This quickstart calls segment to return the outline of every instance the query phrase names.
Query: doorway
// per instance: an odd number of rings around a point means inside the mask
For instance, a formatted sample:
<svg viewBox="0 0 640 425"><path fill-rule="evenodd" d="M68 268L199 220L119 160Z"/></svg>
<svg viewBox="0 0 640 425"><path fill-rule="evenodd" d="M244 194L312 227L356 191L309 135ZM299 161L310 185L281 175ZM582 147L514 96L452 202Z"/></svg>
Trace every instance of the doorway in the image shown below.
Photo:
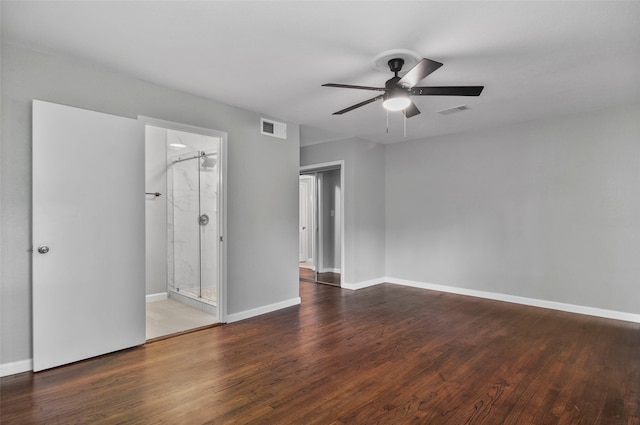
<svg viewBox="0 0 640 425"><path fill-rule="evenodd" d="M226 133L153 120L145 124L146 166L146 264L147 268L146 281L147 340L207 327L224 321L225 292L224 283L224 185Z"/></svg>
<svg viewBox="0 0 640 425"><path fill-rule="evenodd" d="M299 224L299 267L301 280L337 286L341 286L344 264L343 248L344 244L343 231L344 216L343 209L344 198L343 187L342 162L317 166L303 167L300 172L299 181L300 204L299 211L300 215Z"/></svg>

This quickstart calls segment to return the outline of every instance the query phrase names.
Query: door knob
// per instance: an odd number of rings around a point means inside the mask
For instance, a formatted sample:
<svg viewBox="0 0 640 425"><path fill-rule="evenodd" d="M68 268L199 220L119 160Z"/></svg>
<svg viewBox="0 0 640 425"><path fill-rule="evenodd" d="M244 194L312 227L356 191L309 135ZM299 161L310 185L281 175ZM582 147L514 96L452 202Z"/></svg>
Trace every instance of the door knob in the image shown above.
<svg viewBox="0 0 640 425"><path fill-rule="evenodd" d="M45 254L49 252L49 247L47 246L42 246L38 247L38 252L42 254Z"/></svg>

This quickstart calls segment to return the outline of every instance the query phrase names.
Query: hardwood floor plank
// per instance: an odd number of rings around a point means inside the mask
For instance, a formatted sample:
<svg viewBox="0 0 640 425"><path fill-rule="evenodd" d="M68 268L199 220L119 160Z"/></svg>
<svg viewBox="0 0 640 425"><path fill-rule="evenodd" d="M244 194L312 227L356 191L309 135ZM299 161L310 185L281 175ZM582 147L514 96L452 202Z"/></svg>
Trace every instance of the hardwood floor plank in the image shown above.
<svg viewBox="0 0 640 425"><path fill-rule="evenodd" d="M301 281L302 304L248 320L183 335L35 374L25 373L0 379L0 423L5 424L139 424L143 423L196 424L541 424L640 424L640 324L631 323L386 284L354 291Z"/></svg>

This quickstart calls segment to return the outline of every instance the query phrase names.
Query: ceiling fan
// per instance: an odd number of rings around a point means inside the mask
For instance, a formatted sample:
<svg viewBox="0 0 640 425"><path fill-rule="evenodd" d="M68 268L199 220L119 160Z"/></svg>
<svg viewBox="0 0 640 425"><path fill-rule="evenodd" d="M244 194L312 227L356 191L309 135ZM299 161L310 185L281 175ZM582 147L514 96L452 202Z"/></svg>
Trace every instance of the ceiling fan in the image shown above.
<svg viewBox="0 0 640 425"><path fill-rule="evenodd" d="M334 87L377 91L384 92L370 99L333 113L333 115L340 115L378 100L383 99L383 107L390 111L403 111L407 119L421 113L412 101L409 96L429 96L433 95L444 96L479 96L485 86L456 86L434 87L419 87L415 85L444 64L429 59L423 58L402 77L397 76L405 62L402 58L393 58L388 61L389 69L396 75L385 82L385 88L331 83L323 84L324 87Z"/></svg>

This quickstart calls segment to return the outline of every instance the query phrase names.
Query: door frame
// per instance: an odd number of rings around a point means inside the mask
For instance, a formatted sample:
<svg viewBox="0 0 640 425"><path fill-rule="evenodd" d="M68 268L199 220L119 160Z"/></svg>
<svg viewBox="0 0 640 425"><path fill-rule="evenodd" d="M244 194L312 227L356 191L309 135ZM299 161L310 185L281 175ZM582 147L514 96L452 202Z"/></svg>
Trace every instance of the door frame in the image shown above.
<svg viewBox="0 0 640 425"><path fill-rule="evenodd" d="M226 323L227 319L227 210L227 155L228 133L222 131L148 117L139 115L138 120L141 124L143 130L148 125L170 130L180 131L209 136L216 137L220 139L218 158L221 170L219 185L221 192L218 197L219 201L218 221L220 241L218 253L219 268L218 273L217 321L220 323Z"/></svg>
<svg viewBox="0 0 640 425"><path fill-rule="evenodd" d="M341 260L340 287L345 280L345 275L348 265L346 261L345 238L345 230L346 226L345 217L345 160L338 160L328 162L305 165L300 167L299 175L315 173L332 170L339 170L340 174L340 183L341 187L340 194L340 209L339 213L340 219L340 234ZM318 260L316 253L320 251L314 242L314 266L317 272L319 265L316 261ZM320 206L316 201L313 209L319 210ZM317 230L314 227L314 235ZM321 221L316 217L316 221Z"/></svg>

